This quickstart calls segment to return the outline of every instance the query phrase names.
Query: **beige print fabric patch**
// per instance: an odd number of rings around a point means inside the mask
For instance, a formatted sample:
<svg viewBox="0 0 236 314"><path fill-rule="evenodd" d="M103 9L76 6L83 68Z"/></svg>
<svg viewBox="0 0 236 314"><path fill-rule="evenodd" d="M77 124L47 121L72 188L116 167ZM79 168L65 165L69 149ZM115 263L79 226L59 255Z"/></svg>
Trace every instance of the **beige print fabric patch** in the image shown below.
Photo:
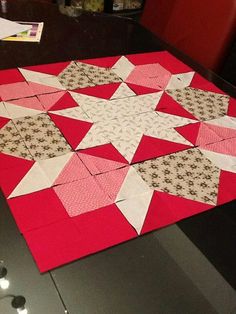
<svg viewBox="0 0 236 314"><path fill-rule="evenodd" d="M215 205L217 201L218 185L219 183L220 169L214 166L198 149L194 148L157 158L133 165L133 166L152 189L180 196L196 201L202 202Z"/></svg>
<svg viewBox="0 0 236 314"><path fill-rule="evenodd" d="M229 96L224 95L192 88L188 87L183 89L167 90L166 92L179 103L187 110L192 113L195 117L202 121L210 120L218 118L223 116L227 114L229 100Z"/></svg>
<svg viewBox="0 0 236 314"><path fill-rule="evenodd" d="M71 151L71 149L69 145L64 138L59 130L51 120L49 116L45 114L40 114L35 116L29 116L22 118L13 120L14 123L29 150L31 154L35 160L46 159L51 158L65 154Z"/></svg>

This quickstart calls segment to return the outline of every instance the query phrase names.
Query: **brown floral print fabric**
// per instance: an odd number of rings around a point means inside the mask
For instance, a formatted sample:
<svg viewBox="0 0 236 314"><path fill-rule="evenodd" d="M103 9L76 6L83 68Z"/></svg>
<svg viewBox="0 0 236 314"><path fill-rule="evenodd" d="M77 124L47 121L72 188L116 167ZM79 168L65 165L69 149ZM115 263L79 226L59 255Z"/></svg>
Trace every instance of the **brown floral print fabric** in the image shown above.
<svg viewBox="0 0 236 314"><path fill-rule="evenodd" d="M169 95L197 118L202 121L209 120L221 117L227 114L228 107L229 101L229 96L205 91L198 89L196 89L189 87L183 89L169 90L166 91Z"/></svg>
<svg viewBox="0 0 236 314"><path fill-rule="evenodd" d="M187 198L193 200L216 205L217 200L218 186L220 173L220 169L214 166L198 149L194 148L157 158L133 165L133 166L152 189L168 193Z"/></svg>

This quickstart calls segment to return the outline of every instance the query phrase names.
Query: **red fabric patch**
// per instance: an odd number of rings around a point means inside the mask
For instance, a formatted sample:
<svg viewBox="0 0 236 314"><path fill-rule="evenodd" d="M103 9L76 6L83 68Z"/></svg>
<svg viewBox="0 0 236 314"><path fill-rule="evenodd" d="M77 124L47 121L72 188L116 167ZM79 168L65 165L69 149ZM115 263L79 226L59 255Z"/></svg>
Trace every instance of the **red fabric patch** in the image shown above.
<svg viewBox="0 0 236 314"><path fill-rule="evenodd" d="M110 205L92 212L88 213L43 227L39 229L32 230L24 235L41 272L43 272L85 256L137 237L137 234L115 205Z"/></svg>
<svg viewBox="0 0 236 314"><path fill-rule="evenodd" d="M199 123L195 123L186 125L185 126L177 127L175 129L177 132L190 142L195 145L198 137L199 129L201 125L200 121Z"/></svg>
<svg viewBox="0 0 236 314"><path fill-rule="evenodd" d="M178 103L171 97L168 94L164 93L163 94L155 110L169 114L180 116L185 118L197 120L197 118L195 117L190 113L186 110Z"/></svg>
<svg viewBox="0 0 236 314"><path fill-rule="evenodd" d="M59 199L53 190L54 189L46 189L41 191L7 200L9 205L12 213L15 219L20 231L23 233L27 231L45 226L55 222L61 220L68 218L68 215Z"/></svg>
<svg viewBox="0 0 236 314"><path fill-rule="evenodd" d="M113 66L120 58L120 56L117 56L113 57L109 57L94 59L77 60L80 62L101 67L109 68L113 67Z"/></svg>
<svg viewBox="0 0 236 314"><path fill-rule="evenodd" d="M236 117L236 99L232 98L230 98L228 110L228 113L227 114L232 117Z"/></svg>
<svg viewBox="0 0 236 314"><path fill-rule="evenodd" d="M1 70L0 73L0 85L11 84L11 83L24 82L25 80L25 79L22 75L18 69L8 69L6 70Z"/></svg>
<svg viewBox="0 0 236 314"><path fill-rule="evenodd" d="M221 205L227 202L234 200L236 197L236 188L235 190L236 182L236 173L225 171L222 170L220 176L219 186L218 193L217 205Z"/></svg>
<svg viewBox="0 0 236 314"><path fill-rule="evenodd" d="M155 191L144 223L141 234L143 234L162 227L175 223L180 220L213 208L214 206L207 204L190 200L180 197L162 192Z"/></svg>
<svg viewBox="0 0 236 314"><path fill-rule="evenodd" d="M148 94L158 92L156 91L160 91L160 89L154 89L147 87L134 84L128 83L126 83L129 88L135 92L135 94L140 95Z"/></svg>
<svg viewBox="0 0 236 314"><path fill-rule="evenodd" d="M128 55L126 56L130 62L131 62L135 65L140 65L147 64L158 63L173 74L188 72L193 71L191 68L182 62L166 51L163 51L159 52L155 52L140 54L134 54Z"/></svg>
<svg viewBox="0 0 236 314"><path fill-rule="evenodd" d="M85 136L89 130L91 128L92 124L87 122L61 116L52 114L50 113L49 115L50 117L63 134L73 149L76 149L79 144Z"/></svg>
<svg viewBox="0 0 236 314"><path fill-rule="evenodd" d="M212 83L197 73L196 72L191 82L190 87L196 88L199 89L206 91L208 91L216 93L225 94L224 92L217 87Z"/></svg>
<svg viewBox="0 0 236 314"><path fill-rule="evenodd" d="M2 117L0 117L0 129L10 121L10 119Z"/></svg>
<svg viewBox="0 0 236 314"><path fill-rule="evenodd" d="M188 148L192 148L192 146L186 145L165 140L143 135L143 136L137 149L131 163L135 163L154 158L170 154L176 152L188 149Z"/></svg>
<svg viewBox="0 0 236 314"><path fill-rule="evenodd" d="M65 62L56 63L48 64L41 65L29 66L22 68L25 69L29 70L43 73L48 74L54 75L56 76L60 74L70 63L70 61Z"/></svg>
<svg viewBox="0 0 236 314"><path fill-rule="evenodd" d="M61 110L69 108L78 107L78 105L75 101L71 96L69 93L66 93L49 109L52 110Z"/></svg>
<svg viewBox="0 0 236 314"><path fill-rule="evenodd" d="M92 96L109 100L115 92L119 87L121 83L111 83L113 84L99 85L93 87L79 88L72 91L74 92L78 92L78 93L90 96Z"/></svg>

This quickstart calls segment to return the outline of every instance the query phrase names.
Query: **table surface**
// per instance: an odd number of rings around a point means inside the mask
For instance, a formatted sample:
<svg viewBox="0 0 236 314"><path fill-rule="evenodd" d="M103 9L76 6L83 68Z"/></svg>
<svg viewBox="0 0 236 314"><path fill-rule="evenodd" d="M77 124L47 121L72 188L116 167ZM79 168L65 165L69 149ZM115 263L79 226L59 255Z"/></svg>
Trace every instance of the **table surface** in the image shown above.
<svg viewBox="0 0 236 314"><path fill-rule="evenodd" d="M4 199L1 194L0 199L0 260L4 260L10 281L9 293L25 295L30 313L40 314L64 313L65 309L71 314L85 313L90 314L151 313L181 313L236 313L236 296L233 288L236 288L236 270L235 266L236 254L236 220L235 201L203 214L192 217L172 226L149 234L137 239L69 264L42 275L38 271L25 243L17 228ZM233 96L236 95L235 88L212 73L202 68L170 47L163 45L156 37L132 20L106 15L86 14L73 18L60 14L56 5L25 0L17 0L8 2L8 13L0 16L13 20L34 21L45 22L41 43L26 43L0 42L0 69L76 59L91 58L168 49L206 77ZM9 300L5 299L0 302L0 313L16 313L9 304ZM4 294L0 290L0 297Z"/></svg>

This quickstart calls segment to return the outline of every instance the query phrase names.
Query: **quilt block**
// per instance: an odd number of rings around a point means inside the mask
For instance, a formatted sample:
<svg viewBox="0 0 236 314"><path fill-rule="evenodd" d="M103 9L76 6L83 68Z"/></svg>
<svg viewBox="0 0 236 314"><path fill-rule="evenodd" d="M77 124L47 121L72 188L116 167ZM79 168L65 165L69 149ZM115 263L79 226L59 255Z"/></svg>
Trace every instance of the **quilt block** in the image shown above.
<svg viewBox="0 0 236 314"><path fill-rule="evenodd" d="M236 101L167 52L150 53L85 60L79 60L0 71L0 184L13 216L31 251L40 271L44 272L69 262L99 251L215 207L236 198Z"/></svg>

